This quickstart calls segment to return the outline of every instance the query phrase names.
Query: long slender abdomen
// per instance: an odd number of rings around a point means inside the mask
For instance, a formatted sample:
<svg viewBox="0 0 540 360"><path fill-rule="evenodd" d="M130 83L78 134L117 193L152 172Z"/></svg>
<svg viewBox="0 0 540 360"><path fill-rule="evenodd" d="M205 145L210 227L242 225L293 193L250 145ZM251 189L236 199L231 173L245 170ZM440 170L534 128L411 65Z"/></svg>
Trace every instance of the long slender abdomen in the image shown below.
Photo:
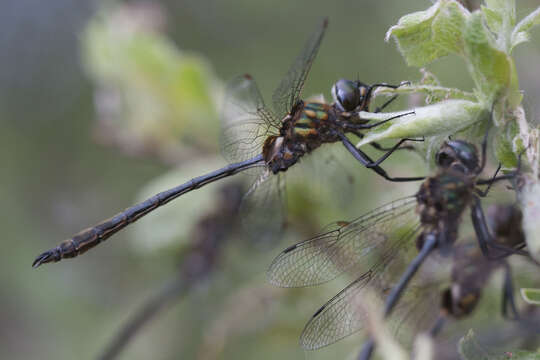
<svg viewBox="0 0 540 360"><path fill-rule="evenodd" d="M94 247L125 227L152 211L174 199L186 193L204 186L218 180L238 173L255 166L261 166L265 165L262 154L245 161L229 165L217 170L193 179L183 184L155 195L150 198L123 211L108 219L103 221L92 227L81 231L71 238L64 241L54 248L39 255L34 261L32 266L37 267L44 263L53 262L57 262L64 258L71 258L79 255Z"/></svg>

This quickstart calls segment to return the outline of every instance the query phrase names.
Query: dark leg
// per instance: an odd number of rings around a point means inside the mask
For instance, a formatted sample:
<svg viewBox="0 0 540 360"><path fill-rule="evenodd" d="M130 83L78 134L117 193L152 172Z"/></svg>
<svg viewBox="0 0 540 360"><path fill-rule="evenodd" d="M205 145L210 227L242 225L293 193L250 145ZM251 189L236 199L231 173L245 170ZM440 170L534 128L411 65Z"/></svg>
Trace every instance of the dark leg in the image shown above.
<svg viewBox="0 0 540 360"><path fill-rule="evenodd" d="M437 244L437 238L433 235L428 235L418 255L411 262L400 279L396 286L392 288L391 292L386 300L383 312L384 318L388 317L392 310L399 300L409 282L430 253L434 250ZM358 358L360 360L367 360L370 358L375 346L374 340L369 340L364 346Z"/></svg>
<svg viewBox="0 0 540 360"><path fill-rule="evenodd" d="M495 176L490 179L481 179L476 182L479 185L483 185L488 184L488 190L491 185L491 184L498 181L505 180L510 180L515 178L517 174L519 174L521 170L522 161L522 157L526 149L525 150L521 152L518 156L518 163L515 171L512 171L511 173L499 176ZM498 171L500 167L500 163L499 166Z"/></svg>
<svg viewBox="0 0 540 360"><path fill-rule="evenodd" d="M504 262L504 268L505 272L504 279L502 299L502 313L503 317L512 320L519 320L520 318L515 302L513 281L509 264L506 262ZM508 307L510 311L510 315L508 312Z"/></svg>
<svg viewBox="0 0 540 360"><path fill-rule="evenodd" d="M404 116L416 114L414 113L416 112L412 111L411 112L400 114L384 120L375 123L369 124L363 123L365 124L347 124L347 130L352 129L370 129L381 125L387 122Z"/></svg>
<svg viewBox="0 0 540 360"><path fill-rule="evenodd" d="M424 141L424 139L419 139L405 138L403 139L402 139L396 144L386 153L377 160L371 164L367 164L366 167L371 168L378 166L395 151L399 149L400 145L406 141Z"/></svg>
<svg viewBox="0 0 540 360"><path fill-rule="evenodd" d="M500 162L494 174L490 180L486 189L483 191L476 189L476 193L481 197L483 197L487 196L488 193L495 180L497 177L498 172L500 171L501 166Z"/></svg>
<svg viewBox="0 0 540 360"><path fill-rule="evenodd" d="M380 162L385 160L390 154L384 154L381 161L377 160L377 164L366 154L360 150L355 147L348 139L344 134L338 132L338 134L347 150L363 165L371 169L381 176L390 181L399 182L416 181L420 181L424 179L424 177L396 177L394 178L389 176L384 169L379 166Z"/></svg>
<svg viewBox="0 0 540 360"><path fill-rule="evenodd" d="M388 100L380 106L375 109L374 113L378 113L380 112L389 105L396 99L397 99L398 95L394 95Z"/></svg>
<svg viewBox="0 0 540 360"><path fill-rule="evenodd" d="M367 111L368 104L371 99L371 95L374 89L378 88L379 87L385 87L389 88L396 89L403 85L410 84L410 82L406 81L408 82L403 82L398 85L393 85L384 83L374 84L368 86L366 94L364 97L364 101L361 105L361 109L365 109ZM397 95L389 100L384 104L381 107L377 108L375 112L381 111L384 107L388 106L391 102L395 100L395 98Z"/></svg>
<svg viewBox="0 0 540 360"><path fill-rule="evenodd" d="M481 146L481 162L480 167L478 173L479 174L484 170L487 156L486 157L487 149L487 143L489 132L489 124L488 123L488 127L484 135ZM490 115L490 119L491 119L493 110L493 108Z"/></svg>
<svg viewBox="0 0 540 360"><path fill-rule="evenodd" d="M373 147L375 149L381 151L389 151L394 147L385 147L376 142L372 142L368 144ZM359 131L357 129L349 131L361 139L365 136L364 134ZM411 145L408 145L400 147L399 148L395 150L412 150L414 149ZM410 139L408 140L415 141L421 141L418 139Z"/></svg>
<svg viewBox="0 0 540 360"><path fill-rule="evenodd" d="M527 256L528 252L518 249L511 248L495 242L489 230L480 201L479 197L474 197L471 207L471 217L479 245L482 252L485 257L491 260L499 260L510 255L515 254ZM489 252L490 248L494 250L496 255Z"/></svg>

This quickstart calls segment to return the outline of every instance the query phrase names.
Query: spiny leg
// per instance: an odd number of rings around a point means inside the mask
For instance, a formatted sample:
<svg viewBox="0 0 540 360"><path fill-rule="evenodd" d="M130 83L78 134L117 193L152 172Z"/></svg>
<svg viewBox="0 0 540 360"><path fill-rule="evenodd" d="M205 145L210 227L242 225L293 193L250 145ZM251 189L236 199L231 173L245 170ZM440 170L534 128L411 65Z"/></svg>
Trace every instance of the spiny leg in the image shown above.
<svg viewBox="0 0 540 360"><path fill-rule="evenodd" d="M483 191L482 191L479 189L475 189L476 192L478 196L482 197L486 197L491 187L496 180L495 180L497 177L497 175L501 168L501 165L500 162L493 176L489 180L487 184L488 185L486 189Z"/></svg>
<svg viewBox="0 0 540 360"><path fill-rule="evenodd" d="M398 85L394 85L383 83L373 84L369 86L365 96L364 97L366 100L366 105L367 103L371 99L371 95L373 91L373 90L379 87L384 87L389 88L396 89L404 85L410 85L410 81L405 81L407 82L403 82ZM394 97L389 100L379 108L377 108L375 112L379 112L387 106L393 101L394 101L397 96L396 94Z"/></svg>
<svg viewBox="0 0 540 360"><path fill-rule="evenodd" d="M356 129L360 130L361 129L370 129L381 125L387 122L395 119L398 118L409 115L414 115L416 111L410 111L410 112L399 114L378 122L369 124L365 123L361 124L347 124L346 128L348 132L349 131Z"/></svg>
<svg viewBox="0 0 540 360"><path fill-rule="evenodd" d="M425 177L390 177L383 168L378 165L385 160L388 156L387 154L383 155L382 160L380 159L375 162L366 154L360 150L355 147L348 139L344 134L338 132L338 135L341 139L346 149L363 165L371 169L376 173L389 181L397 182L420 181L425 179Z"/></svg>
<svg viewBox="0 0 540 360"><path fill-rule="evenodd" d="M389 151L393 149L393 147L385 147L380 144L377 142L372 142L368 144L373 147L375 149L381 151ZM361 139L365 136L365 135L355 128L354 130L349 131ZM406 146L402 146L395 150L413 150L414 148L413 146L409 145L404 145ZM421 141L418 139L410 139L408 140L417 141Z"/></svg>
<svg viewBox="0 0 540 360"><path fill-rule="evenodd" d="M495 241L489 230L482 206L479 198L474 196L471 208L471 217L478 243L483 255L490 260L499 260L510 255L515 254L526 256L529 256L528 252L521 250L521 248L514 248L499 244ZM493 250L497 250L495 255L490 252L490 248Z"/></svg>
<svg viewBox="0 0 540 360"><path fill-rule="evenodd" d="M378 166L395 151L399 149L400 149L400 145L406 141L419 141L423 143L424 139L404 138L405 139L402 139L391 148L377 160L375 161L371 164L366 165L366 167L371 168Z"/></svg>
<svg viewBox="0 0 540 360"><path fill-rule="evenodd" d="M520 318L516 305L514 295L514 288L510 265L504 261L504 278L502 298L502 313L503 317L513 320L519 320ZM508 310L511 310L509 315Z"/></svg>
<svg viewBox="0 0 540 360"><path fill-rule="evenodd" d="M391 104L396 98L397 100L398 95L394 95L388 100L380 106L375 109L374 112L374 113L378 113L382 111L385 108Z"/></svg>
<svg viewBox="0 0 540 360"><path fill-rule="evenodd" d="M527 149L525 149L519 153L518 158L518 162L515 170L507 174L499 176L495 176L489 179L481 179L476 182L477 185L483 185L487 184L490 185L495 182L503 180L510 180L516 178L516 177L521 171L522 161L522 157Z"/></svg>

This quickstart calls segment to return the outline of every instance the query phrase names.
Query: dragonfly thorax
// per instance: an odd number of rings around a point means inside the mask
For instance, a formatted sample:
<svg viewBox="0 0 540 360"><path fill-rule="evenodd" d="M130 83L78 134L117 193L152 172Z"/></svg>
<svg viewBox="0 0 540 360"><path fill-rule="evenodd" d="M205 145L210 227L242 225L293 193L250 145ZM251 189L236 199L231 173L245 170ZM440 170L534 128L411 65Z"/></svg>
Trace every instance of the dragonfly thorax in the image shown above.
<svg viewBox="0 0 540 360"><path fill-rule="evenodd" d="M424 242L425 236L429 234L434 234L445 243L441 244L444 248L454 243L457 238L457 231L460 219L462 214L471 201L473 194L474 184L469 177L449 169L440 172L436 175L427 179L422 185L416 195L417 201L417 212L419 215L421 224L423 225L423 231L417 240L417 245L420 249Z"/></svg>
<svg viewBox="0 0 540 360"><path fill-rule="evenodd" d="M270 170L274 173L285 171L297 162L305 154L314 150L324 143L329 142L334 142L339 139L332 130L332 121L335 117L333 107L325 103L317 102L304 102L300 101L293 109L294 110L282 120L279 136L271 136L267 138L263 146L263 155L266 163Z"/></svg>

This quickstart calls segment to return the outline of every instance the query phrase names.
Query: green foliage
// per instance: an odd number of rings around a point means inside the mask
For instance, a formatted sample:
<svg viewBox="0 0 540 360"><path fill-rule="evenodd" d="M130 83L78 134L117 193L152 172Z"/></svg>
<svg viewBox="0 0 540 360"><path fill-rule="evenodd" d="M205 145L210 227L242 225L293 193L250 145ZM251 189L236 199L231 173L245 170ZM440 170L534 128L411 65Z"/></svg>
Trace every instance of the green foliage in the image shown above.
<svg viewBox="0 0 540 360"><path fill-rule="evenodd" d="M453 54L462 59L474 84L473 97L467 96L458 89L446 89L445 95L436 76L424 70L424 77L420 83L398 89L398 93L420 92L426 94L428 106L415 108L416 116L399 118L387 126L373 129L358 145L390 138L429 136L441 138L458 132L460 136L470 134L469 126L485 118L481 113L493 111L493 122L496 128L494 139L494 149L497 160L507 169L516 167L518 155L523 154L522 163L528 161L532 175L528 180L520 196L524 210L524 224L529 248L534 256L540 257L540 232L537 225L539 191L538 186L539 162L538 129L530 126L521 107L522 95L520 91L516 66L511 51L519 44L528 40L531 29L540 23L540 7L518 22L516 18L515 0L487 0L480 10L470 12L455 0L439 0L427 10L403 16L396 25L391 27L386 34L386 39L393 38L407 64L414 66L425 66L442 57ZM363 114L370 120L376 116ZM428 140L430 149L435 141ZM438 94L432 93L437 88Z"/></svg>
<svg viewBox="0 0 540 360"><path fill-rule="evenodd" d="M507 351L503 353L492 353L480 345L476 340L473 330L470 330L459 342L459 352L463 360L503 360L507 359L518 360L536 360L540 359L540 353L536 352L520 351Z"/></svg>
<svg viewBox="0 0 540 360"><path fill-rule="evenodd" d="M159 31L159 22L149 14L125 11L103 12L100 16L96 16L88 26L83 38L86 66L91 76L98 86L97 98L117 98L117 104L98 104L99 115L114 131L123 132L123 136L144 142L177 145L181 139L195 140L207 147L213 147L216 141L218 126L207 126L212 122L217 125L217 106L215 99L221 96L221 82L214 76L210 66L204 58L198 55L181 51Z"/></svg>
<svg viewBox="0 0 540 360"><path fill-rule="evenodd" d="M426 65L434 60L452 53L458 53L462 52L463 46L463 35L462 33L468 11L455 1L439 1L427 10L413 13L404 16L399 20L398 24L390 28L386 35L387 40L392 36L396 41L398 47L408 65L421 67Z"/></svg>
<svg viewBox="0 0 540 360"><path fill-rule="evenodd" d="M529 304L540 305L540 289L532 288L522 288L521 291L522 298Z"/></svg>
<svg viewBox="0 0 540 360"><path fill-rule="evenodd" d="M466 128L480 120L485 119L487 114L485 110L479 103L466 100L446 100L435 104L422 107L414 108L415 114L401 117L398 121L393 121L375 128L359 142L358 146L372 142L390 138L394 139L412 137L450 135ZM377 114L362 112L360 117L375 120L383 120L400 113L391 113Z"/></svg>
<svg viewBox="0 0 540 360"><path fill-rule="evenodd" d="M427 10L403 16L396 25L391 27L386 34L386 39L393 37L407 64L414 66L425 66L442 57L453 54L464 60L467 69L475 84L474 99L467 96L468 100L474 101L489 111L495 102L494 118L496 126L501 127L512 121L512 114L519 108L522 98L519 88L517 72L511 52L516 45L528 39L530 29L540 21L540 8L528 15L516 26L515 5L513 1L490 1L480 10L471 13L457 2L452 0L439 0ZM454 122L456 131L463 129L462 124L469 124L477 121L476 112L463 111L460 116L449 114L450 107L440 114L449 122ZM521 150L512 147L517 132L507 132L506 143L498 141L502 149L497 149L497 154L505 154L501 160L504 166L510 167L516 163L503 150L511 148L515 155ZM429 87L435 80L434 74L429 81L407 87L407 92L419 91L425 93L429 91ZM448 90L445 98L464 99L463 92L457 89ZM425 135L433 135L433 127L426 122ZM448 126L442 128L438 135L447 135ZM413 124L409 119L397 120L407 123Z"/></svg>

